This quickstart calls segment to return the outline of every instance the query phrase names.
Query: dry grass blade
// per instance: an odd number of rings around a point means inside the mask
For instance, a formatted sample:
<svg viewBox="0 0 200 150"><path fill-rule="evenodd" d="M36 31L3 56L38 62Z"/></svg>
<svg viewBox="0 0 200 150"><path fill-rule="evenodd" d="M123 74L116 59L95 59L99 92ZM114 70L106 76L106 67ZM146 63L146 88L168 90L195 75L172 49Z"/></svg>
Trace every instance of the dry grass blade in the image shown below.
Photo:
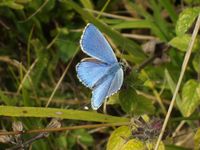
<svg viewBox="0 0 200 150"><path fill-rule="evenodd" d="M36 64L38 60L37 58L32 64L29 69L26 73L19 86L17 92L18 95L21 89L22 89L23 85L27 78L28 78L30 82L32 82L30 76L31 71L32 71Z"/></svg>
<svg viewBox="0 0 200 150"><path fill-rule="evenodd" d="M19 21L23 23L24 22L28 21L34 16L42 10L46 5L49 1L50 0L45 0L43 4L31 15L26 19L22 21Z"/></svg>

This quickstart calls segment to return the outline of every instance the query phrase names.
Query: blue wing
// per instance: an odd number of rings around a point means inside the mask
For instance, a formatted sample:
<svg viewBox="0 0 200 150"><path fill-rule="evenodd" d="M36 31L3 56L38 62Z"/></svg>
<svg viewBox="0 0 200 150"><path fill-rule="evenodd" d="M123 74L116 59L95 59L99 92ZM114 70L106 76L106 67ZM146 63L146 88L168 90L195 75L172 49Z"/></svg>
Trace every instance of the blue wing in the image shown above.
<svg viewBox="0 0 200 150"><path fill-rule="evenodd" d="M92 95L91 104L93 109L96 110L100 107L106 98L111 84L113 78L114 77L110 75L108 76L107 76L106 80L105 80L98 86L93 90Z"/></svg>
<svg viewBox="0 0 200 150"><path fill-rule="evenodd" d="M106 74L110 67L110 66L95 59L89 58L85 58L87 59L83 59L76 67L77 75L80 81L86 86L92 89L96 82L100 79Z"/></svg>
<svg viewBox="0 0 200 150"><path fill-rule="evenodd" d="M105 80L93 90L92 94L92 98L91 102L92 104L92 108L95 110L99 108L107 97L108 97L115 93L121 88L123 80L123 71L121 68L117 70L117 72L110 75L107 75Z"/></svg>
<svg viewBox="0 0 200 150"><path fill-rule="evenodd" d="M116 73L113 79L111 84L107 95L108 97L112 95L118 91L121 87L123 82L123 71L121 67Z"/></svg>
<svg viewBox="0 0 200 150"><path fill-rule="evenodd" d="M95 58L105 63L111 64L117 62L116 56L115 55L111 47L105 38L102 34L94 25L89 23L85 28L85 29L81 38L80 43L82 51L89 55L90 56Z"/></svg>

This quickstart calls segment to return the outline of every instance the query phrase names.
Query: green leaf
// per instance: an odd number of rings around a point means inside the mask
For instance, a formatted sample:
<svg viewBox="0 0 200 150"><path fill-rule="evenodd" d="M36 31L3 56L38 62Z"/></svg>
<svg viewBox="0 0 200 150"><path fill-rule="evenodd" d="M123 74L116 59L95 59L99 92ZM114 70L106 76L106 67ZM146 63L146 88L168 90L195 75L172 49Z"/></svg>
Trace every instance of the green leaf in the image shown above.
<svg viewBox="0 0 200 150"><path fill-rule="evenodd" d="M88 146L91 146L94 141L91 135L84 129L78 129L80 130L76 130L72 131L72 137L74 137L74 136L78 138L81 143Z"/></svg>
<svg viewBox="0 0 200 150"><path fill-rule="evenodd" d="M187 34L183 34L185 35L181 35L173 38L169 43L170 45L180 50L185 52L187 50L191 37L191 35ZM200 48L200 36L196 36L198 37L195 39L195 42L192 50L195 51L195 50L199 50Z"/></svg>
<svg viewBox="0 0 200 150"><path fill-rule="evenodd" d="M65 41L60 40L56 40L56 41L55 43L58 48L59 52L59 55L61 59L63 62L67 62L73 55L76 48L77 48L77 44L69 40Z"/></svg>
<svg viewBox="0 0 200 150"><path fill-rule="evenodd" d="M194 57L194 59L192 61L193 66L196 72L199 73L200 73L200 53L197 53Z"/></svg>
<svg viewBox="0 0 200 150"><path fill-rule="evenodd" d="M147 150L151 150L155 148L156 142L157 141L152 141L154 142L146 142L146 148ZM165 150L165 146L162 141L159 143L159 146L158 150Z"/></svg>
<svg viewBox="0 0 200 150"><path fill-rule="evenodd" d="M187 117L191 115L199 105L200 103L200 85L196 80L192 80L192 79L188 81L187 81L183 87L182 92L182 105L181 109L183 113L184 112L185 117Z"/></svg>
<svg viewBox="0 0 200 150"><path fill-rule="evenodd" d="M118 150L140 150L145 149L145 146L143 142L135 139L132 139L130 140L126 143L125 143L121 149Z"/></svg>
<svg viewBox="0 0 200 150"><path fill-rule="evenodd" d="M154 111L154 107L151 100L149 100L142 96L137 94L135 90L131 88L127 89L129 90L123 90L121 91L119 96L120 104L123 110L128 113L132 113L140 115L146 113L153 113Z"/></svg>
<svg viewBox="0 0 200 150"><path fill-rule="evenodd" d="M129 122L129 120L128 118L118 117L107 115L102 114L94 112L84 111L75 110L67 109L46 108L38 107L22 107L4 106L0 106L0 116L25 117L35 117L50 118L48 117L57 118L68 119L77 120L90 121L99 122L103 122L118 123Z"/></svg>
<svg viewBox="0 0 200 150"><path fill-rule="evenodd" d="M176 26L176 34L179 36L185 34L192 25L194 21L200 12L200 7L193 7L195 8L190 8L186 9L181 13L180 13Z"/></svg>
<svg viewBox="0 0 200 150"><path fill-rule="evenodd" d="M77 141L78 140L74 137L68 134L67 136L69 136L65 138L67 138L67 149L72 150L73 146L75 146Z"/></svg>
<svg viewBox="0 0 200 150"><path fill-rule="evenodd" d="M115 104L119 104L119 93L117 93L115 94L110 97L109 98L107 102L105 103L108 104L112 104L110 105Z"/></svg>
<svg viewBox="0 0 200 150"><path fill-rule="evenodd" d="M105 150L143 150L145 149L150 150L154 147L156 143L154 142L147 142L141 141L133 138L129 138L131 137L131 131L130 127L126 126L122 126L113 131L113 132L109 138L107 145L107 149ZM164 150L165 148L163 142L160 142L158 150Z"/></svg>
<svg viewBox="0 0 200 150"><path fill-rule="evenodd" d="M58 143L60 149L67 149L67 145L68 143L67 142L66 135L61 135L57 138L54 137L55 143Z"/></svg>
<svg viewBox="0 0 200 150"><path fill-rule="evenodd" d="M131 88L127 90L121 90L119 97L120 103L121 106L124 111L129 113L134 111L135 110L137 106L137 102L135 100L134 102L136 95L137 97L136 91Z"/></svg>
<svg viewBox="0 0 200 150"><path fill-rule="evenodd" d="M199 127L194 137L194 150L199 150L200 148L200 129Z"/></svg>
<svg viewBox="0 0 200 150"><path fill-rule="evenodd" d="M48 2L45 6L44 8L43 6L42 13L46 13L50 12L54 7L55 9L56 0L48 0ZM44 2L46 1L42 1L42 4L46 3ZM44 17L43 14L42 16ZM41 5L40 6L41 8ZM37 9L38 9L38 8L37 7Z"/></svg>
<svg viewBox="0 0 200 150"><path fill-rule="evenodd" d="M110 137L109 138L107 145L107 150L120 150L121 146L122 148L123 146L127 141L127 140L131 135L131 131L129 127L127 126L122 126L113 131Z"/></svg>

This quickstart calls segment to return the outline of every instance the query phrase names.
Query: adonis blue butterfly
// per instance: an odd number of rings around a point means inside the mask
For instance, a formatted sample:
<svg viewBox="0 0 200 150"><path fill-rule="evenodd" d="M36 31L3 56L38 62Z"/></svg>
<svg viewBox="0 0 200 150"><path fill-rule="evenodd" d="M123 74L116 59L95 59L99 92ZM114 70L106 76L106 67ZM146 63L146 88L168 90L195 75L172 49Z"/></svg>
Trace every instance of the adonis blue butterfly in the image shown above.
<svg viewBox="0 0 200 150"><path fill-rule="evenodd" d="M83 52L90 56L90 58L86 58L81 61L76 67L77 75L79 79L85 86L89 87L92 91L91 105L94 110L97 110L102 104L106 98L107 98L118 91L121 87L123 82L123 72L122 67L118 61L111 47L105 38L102 34L93 24L89 23L85 28L84 30L80 41L80 45Z"/></svg>

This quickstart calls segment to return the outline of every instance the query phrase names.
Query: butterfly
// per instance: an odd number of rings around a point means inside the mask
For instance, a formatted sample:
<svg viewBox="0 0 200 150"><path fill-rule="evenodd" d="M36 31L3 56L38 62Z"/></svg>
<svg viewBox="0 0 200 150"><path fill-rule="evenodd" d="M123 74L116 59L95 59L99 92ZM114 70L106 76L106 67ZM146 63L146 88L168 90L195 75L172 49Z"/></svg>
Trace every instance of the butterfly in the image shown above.
<svg viewBox="0 0 200 150"><path fill-rule="evenodd" d="M100 31L93 24L89 23L85 28L81 37L80 44L81 48L83 52L90 56L90 58L86 58L81 60L81 62L77 64L76 68L77 74L78 79L87 87L88 87L92 90L92 94L91 103L92 109L96 110L101 106L105 99L117 92L121 87L122 85L124 76L122 66L118 61L111 47L108 42Z"/></svg>

